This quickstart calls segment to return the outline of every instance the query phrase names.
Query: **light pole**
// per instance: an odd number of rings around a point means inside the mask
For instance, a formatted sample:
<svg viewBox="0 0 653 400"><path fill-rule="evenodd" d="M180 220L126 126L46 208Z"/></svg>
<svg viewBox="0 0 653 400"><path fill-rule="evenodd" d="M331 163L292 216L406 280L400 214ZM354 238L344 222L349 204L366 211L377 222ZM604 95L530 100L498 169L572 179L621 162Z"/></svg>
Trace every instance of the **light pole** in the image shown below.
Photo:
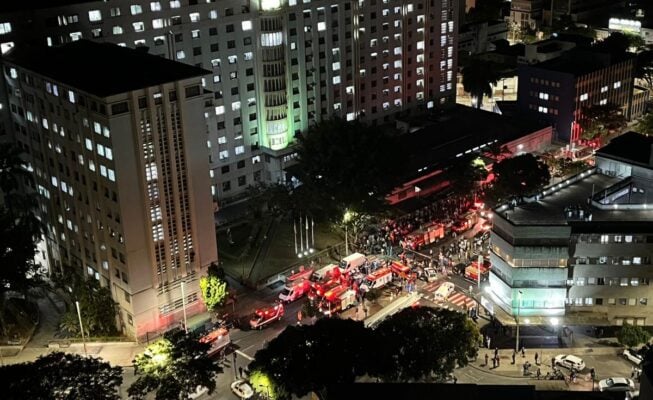
<svg viewBox="0 0 653 400"><path fill-rule="evenodd" d="M182 305L183 311L184 325L184 329L185 333L188 333L187 320L186 306L185 287L185 281L183 280L182 279L181 284Z"/></svg>
<svg viewBox="0 0 653 400"><path fill-rule="evenodd" d="M520 312L522 297L523 292L520 289L518 292L518 304L517 308L516 327L516 339L515 352L519 352L519 331L520 327L519 322Z"/></svg>
<svg viewBox="0 0 653 400"><path fill-rule="evenodd" d="M348 240L348 222L351 220L352 216L353 216L351 212L347 210L344 215L343 219L345 226L345 249L346 255L349 255Z"/></svg>
<svg viewBox="0 0 653 400"><path fill-rule="evenodd" d="M85 356L88 356L87 351L87 347L86 347L84 331L82 321L80 308L79 301L75 301L76 309L77 311L80 328L80 332L82 336L83 347Z"/></svg>

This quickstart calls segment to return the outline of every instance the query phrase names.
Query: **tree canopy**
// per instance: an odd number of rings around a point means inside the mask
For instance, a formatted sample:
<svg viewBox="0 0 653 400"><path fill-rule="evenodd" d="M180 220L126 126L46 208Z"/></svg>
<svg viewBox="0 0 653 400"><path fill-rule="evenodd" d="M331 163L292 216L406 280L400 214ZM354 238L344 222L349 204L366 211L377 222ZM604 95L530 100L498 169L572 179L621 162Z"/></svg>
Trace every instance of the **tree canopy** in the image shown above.
<svg viewBox="0 0 653 400"><path fill-rule="evenodd" d="M370 350L365 347L369 342L368 333L362 323L348 319L339 319L325 318L317 321L314 325L298 326L289 326L265 348L257 352L254 361L249 365L250 370L266 376L272 383L273 389L267 388L263 389L254 388L262 394L266 394L265 390L273 390L279 399L291 394L301 397L312 391L322 391L328 384L351 383L356 377L364 374L366 370L365 357Z"/></svg>
<svg viewBox="0 0 653 400"><path fill-rule="evenodd" d="M476 356L478 349L479 331L474 323L461 313L449 310L424 307L417 308L407 308L383 321L374 332L375 350L371 352L372 358L370 375L378 377L387 382L405 382L425 379L430 380L444 380L458 366L467 366L469 359Z"/></svg>
<svg viewBox="0 0 653 400"><path fill-rule="evenodd" d="M209 394L213 392L216 386L215 378L216 374L222 372L222 367L209 357L207 352L211 344L200 342L197 334L191 333L187 334L180 330L174 330L166 333L162 339L148 346L144 352L136 356L133 362L137 379L128 389L129 398L141 400L151 391L156 391L156 400L179 399L187 399L189 395L195 392L198 386L206 387Z"/></svg>
<svg viewBox="0 0 653 400"><path fill-rule="evenodd" d="M223 305L226 300L228 295L227 282L222 278L217 275L218 270L209 268L209 273L205 276L201 277L199 283L202 297L209 311L216 311L219 307Z"/></svg>
<svg viewBox="0 0 653 400"><path fill-rule="evenodd" d="M118 388L123 382L121 367L114 367L100 359L61 352L55 352L40 357L32 362L11 365L0 367L0 384L3 389L3 398L9 400L20 400L24 399L37 400L75 400L82 399L119 400Z"/></svg>
<svg viewBox="0 0 653 400"><path fill-rule="evenodd" d="M497 63L480 59L472 56L462 70L463 82L463 87L465 91L471 94L471 96L476 98L475 108L481 108L482 104L483 96L491 97L493 93L492 88L502 77L502 65Z"/></svg>
<svg viewBox="0 0 653 400"><path fill-rule="evenodd" d="M627 122L621 108L617 105L610 103L603 105L591 105L582 109L582 117L579 122L582 129L582 135L584 139L591 140L602 137L614 132L617 132L625 127Z"/></svg>
<svg viewBox="0 0 653 400"><path fill-rule="evenodd" d="M79 300L81 316L86 336L112 336L118 333L116 326L117 304L113 299L109 288L101 286L98 281L91 277L87 279L74 272L68 272L55 280L58 285L63 288L67 296L67 311L62 317L60 327L69 334L80 335L78 316L74 302ZM65 270L70 271L70 267Z"/></svg>
<svg viewBox="0 0 653 400"><path fill-rule="evenodd" d="M450 164L446 171L446 175L455 194L460 195L467 195L475 190L479 181L484 180L487 176L487 171L483 162L476 154L468 154L457 158Z"/></svg>
<svg viewBox="0 0 653 400"><path fill-rule="evenodd" d="M489 191L490 197L497 201L501 201L516 197L521 198L538 190L549 183L551 176L547 164L537 157L530 154L525 154L514 157L507 158L494 164L492 170L494 177L491 188Z"/></svg>
<svg viewBox="0 0 653 400"><path fill-rule="evenodd" d="M647 135L653 135L653 113L646 113L638 123L636 127L636 131L639 133Z"/></svg>
<svg viewBox="0 0 653 400"><path fill-rule="evenodd" d="M0 188L2 199L0 206L0 327L6 335L6 327L4 321L4 311L6 295L10 290L25 294L29 289L38 285L42 282L39 265L34 262L34 257L36 253L36 245L42 232L42 225L36 214L37 206L36 196L29 194L24 194L21 189L25 183L31 180L31 176L27 171L27 165L22 158L22 150L15 144L0 144Z"/></svg>
<svg viewBox="0 0 653 400"><path fill-rule="evenodd" d="M359 212L372 212L383 208L385 204L385 196L396 182L395 172L398 164L392 161L396 158L395 138L376 128L365 125L358 121L347 121L337 118L331 118L311 126L307 132L299 137L298 162L296 169L302 185L294 191L293 196L301 197L301 204L317 217L325 217L332 220L341 219L346 209Z"/></svg>
<svg viewBox="0 0 653 400"><path fill-rule="evenodd" d="M624 324L621 328L617 333L617 339L619 343L627 347L634 347L641 344L646 343L650 340L651 334L647 330L640 326L637 326L624 323Z"/></svg>

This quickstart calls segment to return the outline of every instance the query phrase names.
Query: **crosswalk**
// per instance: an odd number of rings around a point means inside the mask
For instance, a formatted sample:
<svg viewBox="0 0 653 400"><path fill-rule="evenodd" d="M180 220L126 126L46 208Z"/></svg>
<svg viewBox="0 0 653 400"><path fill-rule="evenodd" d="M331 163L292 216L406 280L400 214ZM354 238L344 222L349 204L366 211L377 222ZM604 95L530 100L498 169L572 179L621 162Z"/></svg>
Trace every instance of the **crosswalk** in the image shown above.
<svg viewBox="0 0 653 400"><path fill-rule="evenodd" d="M465 308L469 309L470 308L476 306L476 300L472 299L464 294L459 292L455 292L447 298L447 303L462 309ZM421 289L430 293L434 293L437 289L443 282L433 282L429 283ZM445 308L449 308L446 305Z"/></svg>

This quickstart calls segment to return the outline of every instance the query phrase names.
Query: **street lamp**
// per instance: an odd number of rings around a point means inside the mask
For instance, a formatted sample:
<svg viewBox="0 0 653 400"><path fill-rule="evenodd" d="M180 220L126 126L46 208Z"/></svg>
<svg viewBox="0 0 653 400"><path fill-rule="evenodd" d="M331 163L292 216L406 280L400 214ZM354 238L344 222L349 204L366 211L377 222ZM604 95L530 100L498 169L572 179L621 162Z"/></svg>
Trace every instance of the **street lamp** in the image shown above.
<svg viewBox="0 0 653 400"><path fill-rule="evenodd" d="M186 306L185 287L185 281L183 280L182 279L181 284L182 305L183 311L184 325L184 329L185 333L188 333L187 320Z"/></svg>
<svg viewBox="0 0 653 400"><path fill-rule="evenodd" d="M344 215L343 217L343 221L345 225L345 249L346 255L349 255L348 240L348 222L352 219L353 215L353 213L348 210L347 210Z"/></svg>
<svg viewBox="0 0 653 400"><path fill-rule="evenodd" d="M522 297L523 292L520 289L518 292L518 304L517 308L516 327L516 343L515 352L519 352L519 331L520 327L519 322L520 312Z"/></svg>
<svg viewBox="0 0 653 400"><path fill-rule="evenodd" d="M80 332L82 336L82 339L84 351L85 356L88 356L87 351L83 326L82 321L80 308L79 301L75 301L76 309L77 311L80 328Z"/></svg>

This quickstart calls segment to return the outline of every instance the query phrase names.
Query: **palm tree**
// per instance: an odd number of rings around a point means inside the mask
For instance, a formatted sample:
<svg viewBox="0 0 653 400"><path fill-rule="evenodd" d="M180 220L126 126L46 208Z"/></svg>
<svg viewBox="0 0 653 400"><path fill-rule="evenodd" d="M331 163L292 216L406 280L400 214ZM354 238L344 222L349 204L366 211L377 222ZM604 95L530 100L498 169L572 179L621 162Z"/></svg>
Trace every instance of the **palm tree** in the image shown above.
<svg viewBox="0 0 653 400"><path fill-rule="evenodd" d="M464 90L476 98L475 108L481 108L482 104L483 96L492 96L492 86L496 84L501 77L500 69L500 65L496 63L484 61L477 58L472 58L467 65L463 67L462 73L463 77L463 84Z"/></svg>

